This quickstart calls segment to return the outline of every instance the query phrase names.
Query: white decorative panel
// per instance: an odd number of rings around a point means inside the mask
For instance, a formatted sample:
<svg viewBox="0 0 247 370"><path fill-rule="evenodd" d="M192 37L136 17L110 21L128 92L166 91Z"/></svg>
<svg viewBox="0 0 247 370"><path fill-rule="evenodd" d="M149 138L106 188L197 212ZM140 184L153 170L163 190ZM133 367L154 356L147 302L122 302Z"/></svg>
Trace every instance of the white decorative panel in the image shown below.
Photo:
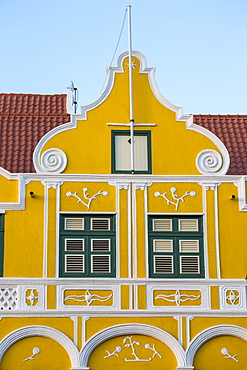
<svg viewBox="0 0 247 370"><path fill-rule="evenodd" d="M33 285L29 285L27 286L19 286L18 288L18 292L20 296L20 299L18 303L18 308L21 309L29 309L33 310L38 309L44 309L45 307L45 286L43 285L38 286L40 285L35 286Z"/></svg>
<svg viewBox="0 0 247 370"><path fill-rule="evenodd" d="M177 285L154 285L148 284L146 288L147 290L147 309L152 309L165 311L170 309L179 311L181 308L189 312L201 309L210 309L210 294L209 286L197 285L187 285L183 284ZM170 302L170 305L157 304L157 302L163 302Z"/></svg>
<svg viewBox="0 0 247 370"><path fill-rule="evenodd" d="M65 308L71 310L88 310L92 311L120 309L120 299L119 295L120 291L120 286L117 285L115 286L104 285L104 287L97 285L77 285L61 286L57 285L57 309L63 309Z"/></svg>
<svg viewBox="0 0 247 370"><path fill-rule="evenodd" d="M18 290L16 287L12 288L3 287L1 288L0 289L0 309L3 310L12 310L17 308Z"/></svg>
<svg viewBox="0 0 247 370"><path fill-rule="evenodd" d="M230 287L222 286L220 287L221 307L222 309L233 310L246 309L246 291L244 287Z"/></svg>

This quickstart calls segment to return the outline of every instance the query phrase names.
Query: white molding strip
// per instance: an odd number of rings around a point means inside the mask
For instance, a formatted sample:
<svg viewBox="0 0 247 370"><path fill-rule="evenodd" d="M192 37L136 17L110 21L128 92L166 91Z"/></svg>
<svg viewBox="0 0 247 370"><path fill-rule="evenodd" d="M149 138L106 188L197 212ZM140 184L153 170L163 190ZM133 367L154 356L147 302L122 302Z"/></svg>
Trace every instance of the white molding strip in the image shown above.
<svg viewBox="0 0 247 370"><path fill-rule="evenodd" d="M24 210L25 208L25 201L26 185L29 181L26 182L26 179L24 175L20 174L15 175L9 173L8 172L9 176L4 176L5 172L0 170L0 174L1 174L9 180L17 180L18 182L18 201L16 202L1 202L0 205L0 211L1 213L6 210ZM1 170L1 166L0 169Z"/></svg>
<svg viewBox="0 0 247 370"><path fill-rule="evenodd" d="M73 321L74 325L74 335L73 333L74 339L74 343L77 348L78 346L78 317L76 316L72 316L69 318Z"/></svg>
<svg viewBox="0 0 247 370"><path fill-rule="evenodd" d="M220 248L219 229L219 220L218 201L218 186L216 186L214 190L214 216L215 220L214 224L215 230L215 238L216 254L216 258L217 274L217 278L220 279L221 277L221 269L220 252Z"/></svg>
<svg viewBox="0 0 247 370"><path fill-rule="evenodd" d="M28 181L50 181L57 182L61 181L66 182L90 182L94 183L99 182L114 183L118 183L127 184L131 182L153 183L157 182L172 183L170 182L189 183L202 183L207 185L218 183L233 183L237 185L241 180L245 182L247 178L239 175L226 175L222 176L216 175L209 176L205 175L157 175L145 174L141 175L131 174L133 175L125 174L49 174L33 173L27 174L19 174L18 176L23 177Z"/></svg>
<svg viewBox="0 0 247 370"><path fill-rule="evenodd" d="M178 325L178 340L182 347L183 345L183 328L182 317L180 316L174 316L173 318L177 321Z"/></svg>
<svg viewBox="0 0 247 370"><path fill-rule="evenodd" d="M205 186L202 186L202 194L203 208L203 212L205 216L204 218L203 216L203 231L204 235L203 239L204 247L204 262L205 274L205 278L208 279L209 277L209 265L208 246L208 239L207 234L208 236L207 221L207 196L206 194L207 190Z"/></svg>
<svg viewBox="0 0 247 370"><path fill-rule="evenodd" d="M91 318L87 316L83 316L82 319L82 348L83 348L86 342L86 333L87 327L86 322Z"/></svg>
<svg viewBox="0 0 247 370"><path fill-rule="evenodd" d="M164 279L144 278L131 279L127 278L69 278L30 278L18 277L14 278L10 277L2 277L0 280L0 285L11 285L15 286L20 285L32 285L36 284L41 285L58 285L71 286L69 285L82 286L95 285L95 284L104 286L105 284L111 286L120 285L137 284L164 285ZM181 286L181 284L197 286L212 286L210 285L219 286L241 286L245 287L247 284L245 279L215 279L201 278L171 279L173 278L165 280L166 285L173 287L178 285Z"/></svg>
<svg viewBox="0 0 247 370"><path fill-rule="evenodd" d="M48 193L49 185L46 183L44 183L44 211L43 238L43 277L45 278L49 277L47 275L47 259L48 241L48 226L49 204Z"/></svg>

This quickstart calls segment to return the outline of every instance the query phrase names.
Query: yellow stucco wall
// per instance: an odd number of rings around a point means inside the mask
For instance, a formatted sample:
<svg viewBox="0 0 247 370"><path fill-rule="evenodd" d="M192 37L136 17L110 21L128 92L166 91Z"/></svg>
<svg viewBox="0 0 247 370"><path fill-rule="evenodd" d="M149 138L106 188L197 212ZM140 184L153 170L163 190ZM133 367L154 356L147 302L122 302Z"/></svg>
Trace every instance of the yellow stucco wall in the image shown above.
<svg viewBox="0 0 247 370"><path fill-rule="evenodd" d="M127 335L119 334L100 342L89 357L88 367L92 370L98 370L103 368L134 369L144 368L151 369L176 369L177 361L173 347L150 335L149 328L154 327L172 336L183 351L202 332L218 325L231 325L247 329L247 320L243 312L245 308L246 244L246 213L240 210L240 202L244 196L236 187L240 179L214 175L201 176L196 167L196 158L199 152L206 149L220 150L207 136L186 128L186 121L177 121L176 113L164 105L154 96L146 73L139 73L140 61L135 56L133 74L135 122L156 125L139 127L134 129L151 131L151 147L152 173L139 175L111 175L111 130L128 130L120 126L110 126L106 123L129 123L128 77L127 58L123 63L124 73L116 73L113 88L106 100L88 112L86 118L77 120L77 127L52 136L43 146L41 154L51 148L59 148L66 153L68 165L62 174L50 173L31 175L23 182L0 175L0 202L4 216L4 278L9 279L7 288L3 279L0 294L7 294L5 288L16 289L17 296L25 295L21 308L2 310L3 318L0 322L1 340L18 329L31 326L46 326L57 330L65 335L73 342L79 353L87 341L115 326L129 324L146 326L147 334L132 334L138 358L149 360L154 352L149 347L154 345L159 354L149 361L125 361L136 358L124 338L132 336L131 329ZM106 279L60 278L58 273L59 259L59 219L60 215L109 215L115 217L116 257L116 278ZM205 270L205 279L149 279L148 268L148 218L154 215L176 217L197 216L203 219L203 250ZM0 366L0 370L23 369L60 369L71 369L71 360L67 352L55 339L36 335L19 340L10 347L4 355ZM224 335L210 340L199 349L194 362L195 370L245 368L247 362L243 339ZM156 297L160 295L173 296L180 294L184 297L193 296L195 300L174 301ZM102 296L109 299L89 302L83 299L88 292L95 297ZM22 361L31 355L34 347L40 348L40 352L34 361ZM238 353L239 362L222 354L222 348L227 348L232 356ZM33 294L39 294L33 306L27 298ZM231 303L224 295L239 294ZM22 210L17 197L21 186ZM115 355L105 358L108 353L119 348ZM63 299L78 295L82 300ZM229 200L232 194L236 195L236 200ZM15 282L14 278L24 278Z"/></svg>

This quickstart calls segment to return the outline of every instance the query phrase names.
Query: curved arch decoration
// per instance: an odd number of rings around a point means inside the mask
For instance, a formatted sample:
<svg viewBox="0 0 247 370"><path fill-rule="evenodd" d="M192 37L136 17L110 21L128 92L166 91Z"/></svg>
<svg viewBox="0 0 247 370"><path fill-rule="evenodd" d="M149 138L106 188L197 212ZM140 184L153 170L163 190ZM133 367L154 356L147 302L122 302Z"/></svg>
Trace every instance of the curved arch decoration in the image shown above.
<svg viewBox="0 0 247 370"><path fill-rule="evenodd" d="M192 366L193 362L194 362L194 358L197 352L202 345L208 341L219 336L223 336L227 335L230 336L234 336L244 340L247 341L247 329L238 326L232 325L219 325L204 330L204 331L198 334L192 341L187 351L186 358L187 362L186 360L188 366Z"/></svg>
<svg viewBox="0 0 247 370"><path fill-rule="evenodd" d="M142 324L123 324L119 325L116 325L103 330L97 333L88 340L79 355L80 365L83 368L87 368L88 361L91 354L95 348L104 342L112 338L124 335L144 335L152 337L159 340L167 345L173 352L176 358L178 363L178 367L185 366L185 352L179 342L170 334L159 328L153 326Z"/></svg>
<svg viewBox="0 0 247 370"><path fill-rule="evenodd" d="M2 339L0 343L0 362L3 356L8 349L17 342L22 339L35 336L39 336L49 338L55 341L61 345L65 349L68 354L70 358L72 367L79 367L79 351L71 340L64 334L58 330L50 327L37 325L35 326L29 326L20 328L12 332Z"/></svg>

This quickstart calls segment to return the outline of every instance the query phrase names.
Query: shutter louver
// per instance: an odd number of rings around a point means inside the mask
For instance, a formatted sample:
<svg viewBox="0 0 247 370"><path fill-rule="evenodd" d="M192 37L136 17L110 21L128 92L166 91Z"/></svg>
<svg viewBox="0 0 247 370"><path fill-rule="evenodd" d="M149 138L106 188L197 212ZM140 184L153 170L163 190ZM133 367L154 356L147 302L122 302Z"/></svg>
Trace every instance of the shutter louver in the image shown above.
<svg viewBox="0 0 247 370"><path fill-rule="evenodd" d="M180 240L179 243L179 249L180 253L199 253L199 240Z"/></svg>
<svg viewBox="0 0 247 370"><path fill-rule="evenodd" d="M91 220L91 230L98 231L109 231L110 229L110 219L106 218L108 219L98 218L96 218Z"/></svg>
<svg viewBox="0 0 247 370"><path fill-rule="evenodd" d="M183 274L199 274L200 272L199 261L199 257L197 256L181 256L180 259L180 273Z"/></svg>
<svg viewBox="0 0 247 370"><path fill-rule="evenodd" d="M153 231L172 231L172 219L154 219L153 222Z"/></svg>
<svg viewBox="0 0 247 370"><path fill-rule="evenodd" d="M110 239L94 239L90 242L92 242L91 249L94 252L110 252Z"/></svg>
<svg viewBox="0 0 247 370"><path fill-rule="evenodd" d="M180 219L179 222L179 231L184 232L197 232L199 230L198 227L198 219Z"/></svg>
<svg viewBox="0 0 247 370"><path fill-rule="evenodd" d="M157 240L153 240L153 252L164 253L172 253L173 251L173 240L161 239L155 239Z"/></svg>
<svg viewBox="0 0 247 370"><path fill-rule="evenodd" d="M108 255L92 255L91 258L91 267L92 273L100 273L98 274L105 273L110 273L110 256Z"/></svg>
<svg viewBox="0 0 247 370"><path fill-rule="evenodd" d="M172 274L173 272L173 257L171 256L163 256L157 255L155 256L154 257L154 273L157 274Z"/></svg>
<svg viewBox="0 0 247 370"><path fill-rule="evenodd" d="M84 255L65 255L65 272L68 273L84 273Z"/></svg>
<svg viewBox="0 0 247 370"><path fill-rule="evenodd" d="M83 252L84 250L84 239L65 239L65 251L74 252Z"/></svg>
<svg viewBox="0 0 247 370"><path fill-rule="evenodd" d="M65 218L65 230L84 230L84 218Z"/></svg>

